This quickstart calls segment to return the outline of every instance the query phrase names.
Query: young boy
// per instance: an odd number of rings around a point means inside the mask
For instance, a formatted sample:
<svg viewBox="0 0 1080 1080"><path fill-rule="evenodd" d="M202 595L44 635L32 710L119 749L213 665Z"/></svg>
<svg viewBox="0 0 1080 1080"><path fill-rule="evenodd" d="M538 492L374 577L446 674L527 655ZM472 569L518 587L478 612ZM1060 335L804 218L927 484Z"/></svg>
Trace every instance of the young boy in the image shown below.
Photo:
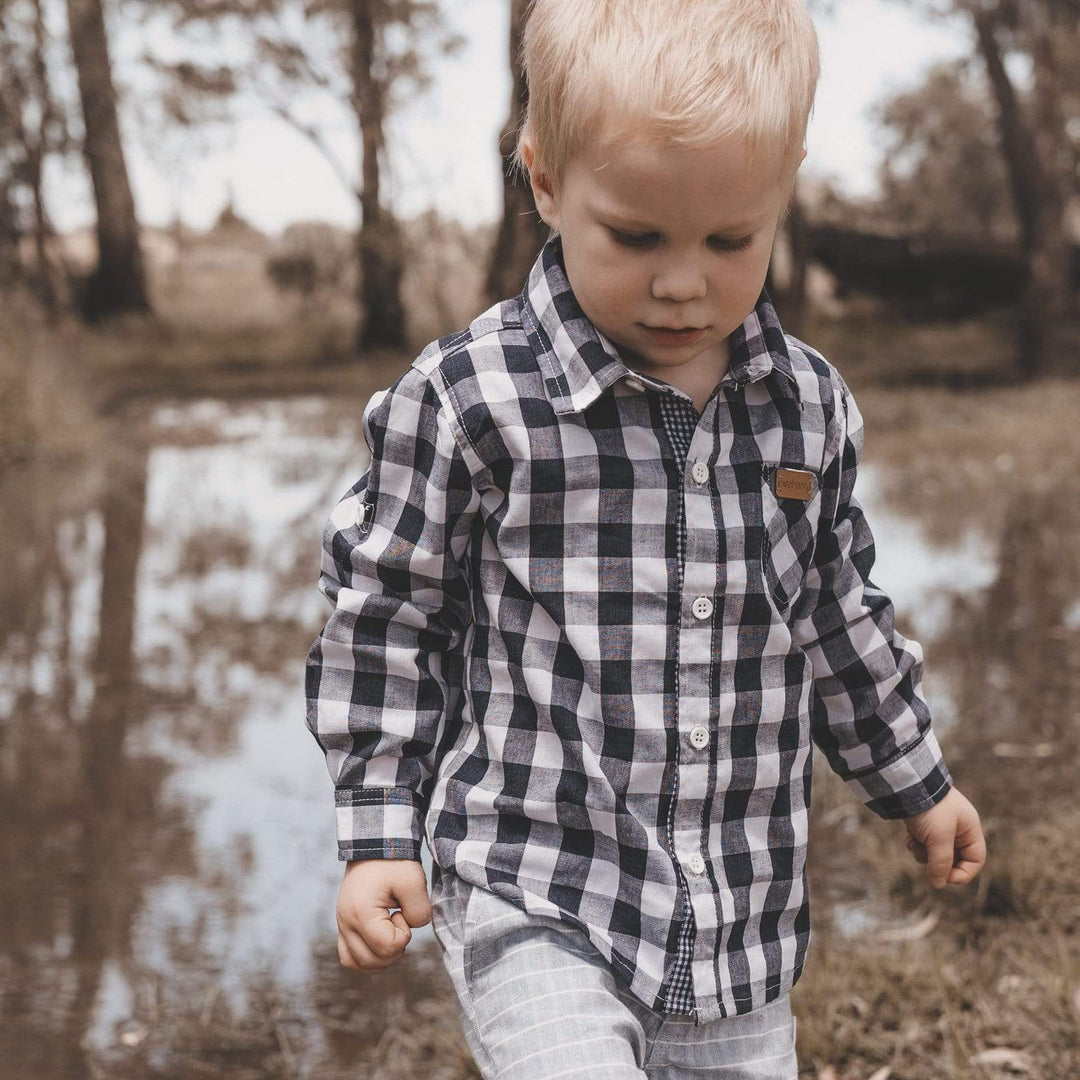
<svg viewBox="0 0 1080 1080"><path fill-rule="evenodd" d="M796 1078L795 1023L788 1002L811 940L805 864L813 744L874 814L903 820L933 886L971 881L986 857L978 814L950 782L921 692L922 649L895 630L891 600L870 581L874 539L853 490L863 445L862 417L840 372L813 349L782 331L764 285L773 239L791 195L818 76L817 37L800 0L534 0L523 41L531 100L518 146L541 216L553 229L519 296L496 303L463 331L431 343L391 387L372 396L362 419L372 464L330 516L320 586L335 609L308 657L308 720L335 782L340 857L348 863L337 907L341 964L364 972L385 969L430 918L462 1006L466 1036L484 1076L526 1080L564 1076ZM431 905L419 853L423 836L433 855Z"/></svg>

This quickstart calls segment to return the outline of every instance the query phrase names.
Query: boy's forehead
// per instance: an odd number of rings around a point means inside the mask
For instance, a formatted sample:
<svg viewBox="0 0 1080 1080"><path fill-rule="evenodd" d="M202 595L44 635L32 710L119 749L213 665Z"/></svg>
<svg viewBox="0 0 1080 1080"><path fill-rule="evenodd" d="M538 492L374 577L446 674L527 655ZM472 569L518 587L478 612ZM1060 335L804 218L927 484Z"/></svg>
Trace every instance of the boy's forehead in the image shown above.
<svg viewBox="0 0 1080 1080"><path fill-rule="evenodd" d="M744 141L734 140L700 146L676 145L653 139L636 138L617 142L598 142L583 149L579 156L577 174L582 183L583 197L593 213L616 218L626 226L657 229L667 222L705 215L711 228L730 230L759 226L775 209L781 185L773 180L774 168L764 160L755 160Z"/></svg>
<svg viewBox="0 0 1080 1080"><path fill-rule="evenodd" d="M617 203L608 205L602 201L592 204L593 214L613 224L633 231L648 232L665 231L670 215L651 213L640 204L625 207ZM702 231L711 233L736 232L749 232L761 226L770 215L771 207L756 214L726 215L711 204L701 207L702 213L709 213L708 223Z"/></svg>

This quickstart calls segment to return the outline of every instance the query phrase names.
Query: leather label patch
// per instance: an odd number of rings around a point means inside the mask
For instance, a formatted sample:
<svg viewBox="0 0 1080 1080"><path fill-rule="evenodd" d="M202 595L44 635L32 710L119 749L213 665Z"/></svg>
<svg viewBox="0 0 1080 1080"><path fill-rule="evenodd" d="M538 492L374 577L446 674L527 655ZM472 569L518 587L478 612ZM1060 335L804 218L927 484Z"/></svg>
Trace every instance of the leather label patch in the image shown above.
<svg viewBox="0 0 1080 1080"><path fill-rule="evenodd" d="M810 471L785 468L778 468L775 473L774 486L774 493L779 498L794 498L806 501L812 499L814 474Z"/></svg>

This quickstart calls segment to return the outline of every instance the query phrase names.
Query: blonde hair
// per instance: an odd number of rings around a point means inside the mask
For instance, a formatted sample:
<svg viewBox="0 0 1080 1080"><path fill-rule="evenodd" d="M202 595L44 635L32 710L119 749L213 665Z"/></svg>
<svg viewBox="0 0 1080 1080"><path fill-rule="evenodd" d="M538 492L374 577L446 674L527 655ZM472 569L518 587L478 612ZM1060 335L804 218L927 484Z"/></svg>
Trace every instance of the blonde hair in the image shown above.
<svg viewBox="0 0 1080 1080"><path fill-rule="evenodd" d="M688 145L701 145L732 138L746 140L755 159L765 150L783 175L796 173L821 71L816 30L802 0L530 0L519 54L528 83L529 99L512 158L513 165L528 175L521 148L527 137L535 148L534 170L542 173L557 196L568 162L590 141L600 137L616 142L640 133Z"/></svg>

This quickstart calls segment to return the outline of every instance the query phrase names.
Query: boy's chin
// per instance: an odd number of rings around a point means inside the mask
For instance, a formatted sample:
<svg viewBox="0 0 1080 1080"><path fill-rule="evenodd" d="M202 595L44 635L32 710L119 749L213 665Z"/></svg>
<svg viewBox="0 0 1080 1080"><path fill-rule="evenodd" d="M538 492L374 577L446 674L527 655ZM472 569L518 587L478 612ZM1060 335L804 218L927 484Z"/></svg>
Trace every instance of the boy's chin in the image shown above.
<svg viewBox="0 0 1080 1080"><path fill-rule="evenodd" d="M659 364L647 354L643 353L640 349L614 338L608 337L616 347L620 357L628 367L641 370L663 366Z"/></svg>
<svg viewBox="0 0 1080 1080"><path fill-rule="evenodd" d="M664 347L643 348L639 346L619 346L620 354L628 365L659 370L680 367L693 360L714 346L698 344L694 347Z"/></svg>

